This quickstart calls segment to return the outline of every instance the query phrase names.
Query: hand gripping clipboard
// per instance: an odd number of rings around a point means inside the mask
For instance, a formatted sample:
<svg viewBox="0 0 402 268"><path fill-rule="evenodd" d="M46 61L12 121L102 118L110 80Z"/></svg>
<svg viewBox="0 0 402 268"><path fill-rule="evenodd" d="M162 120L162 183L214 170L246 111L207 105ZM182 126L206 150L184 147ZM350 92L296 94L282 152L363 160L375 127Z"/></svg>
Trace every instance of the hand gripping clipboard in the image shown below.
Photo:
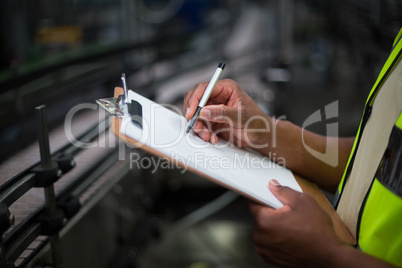
<svg viewBox="0 0 402 268"><path fill-rule="evenodd" d="M290 187L295 188L300 187L304 193L310 194L318 203L331 217L335 231L340 238L345 242L349 244L353 245L357 242L346 226L340 218L327 199L316 185L303 179L287 170L283 172L285 174L289 172L296 180L298 186L290 185ZM129 144L140 148L154 155L173 161L177 161L174 155L148 145L141 138L135 139L130 133L134 128L134 131L144 131L145 126L149 122L143 123L142 128L133 121L133 125L128 118L123 116L115 116L112 121L112 131L122 140ZM235 191L246 197L258 202L276 207L278 207L278 203L267 203L265 199L261 199L259 195L242 188L235 184L228 183L215 177L201 168L194 168L193 166L186 166L187 169L200 175L210 180L227 188ZM131 91L129 95L130 99L134 99L140 104L142 109L144 109L144 101L148 104L152 102L137 94ZM262 190L266 196L268 192L268 181L272 178L279 179L276 177L270 177L268 170L266 174L266 180L260 185L263 185ZM116 100L123 94L123 89L116 86L114 98L107 99L111 101ZM230 178L230 172L226 170L223 172ZM289 186L284 181L278 180L281 184ZM161 110L162 114L167 111ZM181 163L181 164L188 165L188 163ZM161 109L167 109L160 106ZM248 170L252 173L254 171Z"/></svg>

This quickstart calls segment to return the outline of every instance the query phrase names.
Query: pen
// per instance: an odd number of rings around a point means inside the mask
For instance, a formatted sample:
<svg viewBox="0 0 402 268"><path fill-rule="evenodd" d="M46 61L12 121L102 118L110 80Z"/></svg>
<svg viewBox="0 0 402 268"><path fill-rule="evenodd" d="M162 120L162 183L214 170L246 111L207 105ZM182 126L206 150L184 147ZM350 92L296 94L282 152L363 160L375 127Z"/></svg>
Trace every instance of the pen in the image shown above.
<svg viewBox="0 0 402 268"><path fill-rule="evenodd" d="M223 70L225 66L225 62L220 62L208 85L199 103L196 111L192 118L190 120L188 126L186 130L186 135L192 129L199 116L199 114L202 108L207 102Z"/></svg>

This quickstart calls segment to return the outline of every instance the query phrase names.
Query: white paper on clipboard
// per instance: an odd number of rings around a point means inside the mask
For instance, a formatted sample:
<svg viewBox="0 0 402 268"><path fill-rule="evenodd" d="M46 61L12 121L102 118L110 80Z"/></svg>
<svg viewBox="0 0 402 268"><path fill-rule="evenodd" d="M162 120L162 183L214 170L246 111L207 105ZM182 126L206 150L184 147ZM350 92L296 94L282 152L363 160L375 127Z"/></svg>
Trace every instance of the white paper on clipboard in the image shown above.
<svg viewBox="0 0 402 268"><path fill-rule="evenodd" d="M276 179L280 184L302 192L291 171L269 160L269 158L256 153L239 148L221 139L214 145L202 140L191 131L187 136L185 132L187 121L183 116L130 90L129 95L129 100L134 99L142 105L143 127L142 129L131 122L130 118L123 119L120 128L120 133L127 136L144 145L144 149L165 157L181 166L193 171L221 185L237 192L247 197L276 208L281 207L282 203L269 191L268 184L269 180Z"/></svg>

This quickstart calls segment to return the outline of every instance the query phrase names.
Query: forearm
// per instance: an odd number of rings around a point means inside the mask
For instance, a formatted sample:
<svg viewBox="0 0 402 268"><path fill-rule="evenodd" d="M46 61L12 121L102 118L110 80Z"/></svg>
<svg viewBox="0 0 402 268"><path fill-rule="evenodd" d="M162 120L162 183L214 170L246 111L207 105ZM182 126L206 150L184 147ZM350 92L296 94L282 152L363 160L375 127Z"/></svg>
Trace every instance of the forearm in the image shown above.
<svg viewBox="0 0 402 268"><path fill-rule="evenodd" d="M285 165L297 174L311 180L326 189L334 190L340 181L344 169L353 143L352 139L327 138L302 129L286 121L276 120L266 115L244 91L234 81L225 79L217 83L207 105L201 110L200 116L203 120L198 120L193 129L204 141L209 141L214 144L218 141L218 136L232 142L237 146L257 150L271 158L272 160ZM208 83L203 83L198 85L192 90L186 93L183 107L186 111L186 118L190 119L194 113Z"/></svg>
<svg viewBox="0 0 402 268"><path fill-rule="evenodd" d="M338 247L329 253L325 258L325 267L335 268L340 267L355 267L376 268L386 268L397 267L381 260L356 249L348 245L342 245L344 246Z"/></svg>
<svg viewBox="0 0 402 268"><path fill-rule="evenodd" d="M348 138L328 137L316 134L301 128L288 121L269 119L270 128L265 138L269 141L266 147L260 150L264 154L276 158L272 160L283 159L286 166L297 174L316 183L322 188L333 191L338 185L347 162L353 143L354 138Z"/></svg>

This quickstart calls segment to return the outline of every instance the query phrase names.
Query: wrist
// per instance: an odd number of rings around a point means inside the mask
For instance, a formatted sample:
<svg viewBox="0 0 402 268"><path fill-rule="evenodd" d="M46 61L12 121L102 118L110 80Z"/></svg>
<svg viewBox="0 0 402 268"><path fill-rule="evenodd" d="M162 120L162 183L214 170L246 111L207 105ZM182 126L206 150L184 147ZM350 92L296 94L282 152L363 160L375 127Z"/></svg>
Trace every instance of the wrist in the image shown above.
<svg viewBox="0 0 402 268"><path fill-rule="evenodd" d="M350 258L354 258L350 255L353 255L354 251L356 251L356 249L349 245L342 243L338 243L340 244L329 245L327 253L323 256L322 260L321 267L337 268L338 267L347 267L347 260Z"/></svg>
<svg viewBox="0 0 402 268"><path fill-rule="evenodd" d="M264 115L264 121L261 125L261 127L264 131L259 132L256 136L257 144L261 145L258 151L263 154L271 158L276 151L276 149L280 144L279 137L283 137L283 133L286 133L286 124L289 122Z"/></svg>
<svg viewBox="0 0 402 268"><path fill-rule="evenodd" d="M248 120L244 126L244 141L248 147L261 153L265 155L268 153L271 141L272 123L272 118L264 114L254 116Z"/></svg>

